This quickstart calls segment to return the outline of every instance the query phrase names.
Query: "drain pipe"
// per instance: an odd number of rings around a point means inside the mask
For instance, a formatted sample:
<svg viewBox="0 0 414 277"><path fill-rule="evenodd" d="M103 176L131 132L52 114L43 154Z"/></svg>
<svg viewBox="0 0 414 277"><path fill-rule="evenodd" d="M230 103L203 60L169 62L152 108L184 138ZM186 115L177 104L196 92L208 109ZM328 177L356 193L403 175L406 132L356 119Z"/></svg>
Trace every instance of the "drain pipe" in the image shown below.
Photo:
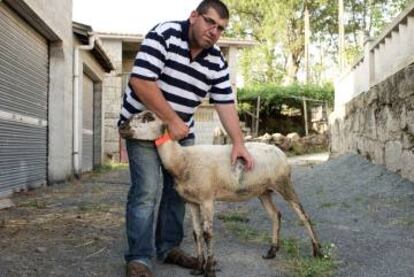
<svg viewBox="0 0 414 277"><path fill-rule="evenodd" d="M80 136L80 132L79 128L80 124L79 115L79 97L80 93L79 84L79 54L81 50L92 50L94 47L96 38L93 34L89 34L89 45L79 45L74 47L73 64L73 146L72 161L74 174L75 178L80 179L80 159L79 154Z"/></svg>

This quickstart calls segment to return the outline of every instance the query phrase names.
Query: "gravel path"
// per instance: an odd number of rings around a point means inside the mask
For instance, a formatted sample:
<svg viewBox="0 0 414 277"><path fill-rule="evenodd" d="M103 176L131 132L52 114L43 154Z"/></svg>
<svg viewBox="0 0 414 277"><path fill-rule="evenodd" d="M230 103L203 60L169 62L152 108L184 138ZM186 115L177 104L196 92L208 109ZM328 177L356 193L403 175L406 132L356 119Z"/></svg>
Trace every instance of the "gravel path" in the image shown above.
<svg viewBox="0 0 414 277"><path fill-rule="evenodd" d="M98 175L91 175L78 184L63 184L19 194L14 198L15 208L0 211L0 277L43 276L124 276L123 251L126 243L124 233L124 207L129 179L128 170L120 170ZM322 243L336 245L336 255L339 265L333 276L372 277L391 276L414 277L414 184L355 155L345 155L336 159L315 165L318 161L290 159L294 166L293 175L296 190L305 209L311 217ZM282 249L276 260L264 260L260 258L269 247L264 242L247 242L235 237L224 225L223 220L215 219L216 254L221 271L216 275L226 277L259 277L298 276L283 262L286 254ZM244 203L217 203L217 214L239 211L245 212L248 219L247 226L262 233L270 233L270 222L257 199ZM309 238L295 216L280 197L274 197L283 215L281 235L283 239L292 238L299 240L308 257L311 252ZM191 276L188 271L172 266L155 263L155 273L157 277L176 277ZM186 235L183 246L188 252L193 252L190 219L186 216Z"/></svg>

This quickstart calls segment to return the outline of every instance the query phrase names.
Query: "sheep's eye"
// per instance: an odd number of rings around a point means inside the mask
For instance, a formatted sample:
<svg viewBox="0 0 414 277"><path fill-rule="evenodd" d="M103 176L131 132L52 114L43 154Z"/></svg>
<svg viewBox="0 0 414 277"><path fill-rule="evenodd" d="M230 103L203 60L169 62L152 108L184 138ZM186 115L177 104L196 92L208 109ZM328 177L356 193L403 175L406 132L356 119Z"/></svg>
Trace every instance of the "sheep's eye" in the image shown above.
<svg viewBox="0 0 414 277"><path fill-rule="evenodd" d="M143 115L143 119L142 120L144 123L151 122L155 120L155 118L151 113L147 113Z"/></svg>

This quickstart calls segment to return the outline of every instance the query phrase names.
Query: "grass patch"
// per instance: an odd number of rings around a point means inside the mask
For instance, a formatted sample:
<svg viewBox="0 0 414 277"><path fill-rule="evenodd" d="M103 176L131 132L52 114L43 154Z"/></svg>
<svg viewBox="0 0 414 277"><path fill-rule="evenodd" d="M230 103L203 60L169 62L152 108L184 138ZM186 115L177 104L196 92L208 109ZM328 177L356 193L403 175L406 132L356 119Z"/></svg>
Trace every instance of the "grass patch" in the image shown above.
<svg viewBox="0 0 414 277"><path fill-rule="evenodd" d="M302 277L327 277L334 276L335 270L338 264L335 253L336 247L332 244L322 245L322 252L325 257L319 258L315 258L309 255L309 248L310 242L306 241L299 241L291 238L285 240L281 239L280 244L281 248L277 259L281 260L278 263L278 270L282 269L286 270L289 276ZM247 224L248 220L248 216L247 212L243 212L235 211L236 212L223 213L218 215L218 218L223 221L226 230L232 233L238 240L271 245L271 234L270 230L267 232L258 231Z"/></svg>
<svg viewBox="0 0 414 277"><path fill-rule="evenodd" d="M408 226L414 226L414 217L410 216L406 216L408 217L402 217L394 219L390 222L391 225Z"/></svg>
<svg viewBox="0 0 414 277"><path fill-rule="evenodd" d="M232 212L221 213L217 215L217 218L221 220L226 223L227 222L242 222L246 223L249 222L248 214L247 211L230 211Z"/></svg>
<svg viewBox="0 0 414 277"><path fill-rule="evenodd" d="M336 248L334 244L327 244L322 246L322 252L325 256L321 258L316 258L309 256L306 243L308 242L299 241L295 239L290 238L285 240L281 240L281 250L287 254L287 258L283 260L283 264L282 266L289 270L296 277L327 277L334 276L335 270L338 264L336 260Z"/></svg>
<svg viewBox="0 0 414 277"><path fill-rule="evenodd" d="M331 202L325 202L327 203L323 203L318 207L321 208L331 208L336 206L338 204Z"/></svg>
<svg viewBox="0 0 414 277"><path fill-rule="evenodd" d="M248 211L230 211L232 212L221 213L217 215L217 218L223 221L225 226L225 229L229 231L234 235L240 240L244 241L260 243L271 243L271 239L270 234L263 232L259 232L246 224L249 222Z"/></svg>
<svg viewBox="0 0 414 277"><path fill-rule="evenodd" d="M111 207L111 206L105 204L87 203L82 203L78 205L78 209L80 212L87 213L94 213L109 212Z"/></svg>
<svg viewBox="0 0 414 277"><path fill-rule="evenodd" d="M123 163L115 162L109 161L111 162L107 162L100 166L95 169L94 172L99 173L105 173L114 170L127 169L128 167L128 163Z"/></svg>
<svg viewBox="0 0 414 277"><path fill-rule="evenodd" d="M31 200L26 202L20 203L19 206L20 207L32 208L43 209L47 208L47 204L46 201L42 200L34 199L36 200Z"/></svg>
<svg viewBox="0 0 414 277"><path fill-rule="evenodd" d="M229 231L234 235L236 236L236 238L242 241L252 242L257 243L263 243L270 244L271 242L271 237L269 232L260 232L250 227L244 223L238 222L225 222L225 228Z"/></svg>

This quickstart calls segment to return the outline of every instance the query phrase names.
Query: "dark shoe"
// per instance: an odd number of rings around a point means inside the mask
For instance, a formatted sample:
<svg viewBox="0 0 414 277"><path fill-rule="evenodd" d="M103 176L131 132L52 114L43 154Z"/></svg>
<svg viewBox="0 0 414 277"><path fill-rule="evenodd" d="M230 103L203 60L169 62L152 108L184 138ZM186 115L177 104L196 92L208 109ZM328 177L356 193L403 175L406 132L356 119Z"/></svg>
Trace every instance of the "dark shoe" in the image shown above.
<svg viewBox="0 0 414 277"><path fill-rule="evenodd" d="M174 264L185 268L192 269L198 269L198 262L197 258L191 256L185 253L185 252L178 248L173 248L168 254L165 260L164 259L164 263L169 264Z"/></svg>
<svg viewBox="0 0 414 277"><path fill-rule="evenodd" d="M127 277L153 277L153 275L147 266L144 265L144 264L137 261L132 261L128 263L127 268Z"/></svg>

